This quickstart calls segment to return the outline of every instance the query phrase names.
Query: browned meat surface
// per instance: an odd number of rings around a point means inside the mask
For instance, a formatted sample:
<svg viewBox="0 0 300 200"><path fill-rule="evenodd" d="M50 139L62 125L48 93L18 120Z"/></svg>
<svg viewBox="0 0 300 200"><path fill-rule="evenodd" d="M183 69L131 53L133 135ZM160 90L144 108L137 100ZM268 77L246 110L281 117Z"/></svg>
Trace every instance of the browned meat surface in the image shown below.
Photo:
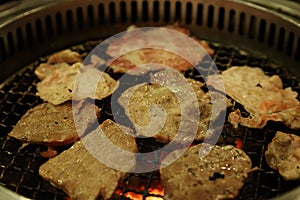
<svg viewBox="0 0 300 200"><path fill-rule="evenodd" d="M76 52L75 52L68 49L56 53L52 55L48 58L47 63L42 63L36 68L35 73L38 77L41 80L54 73L55 70L63 68L64 69L68 68L72 64L76 63L77 62L82 62L82 59L80 55Z"/></svg>
<svg viewBox="0 0 300 200"><path fill-rule="evenodd" d="M238 194L240 189L243 185L248 173L252 166L251 160L243 151L232 146L226 146L222 147L218 146L214 146L207 156L200 159L199 152L203 144L199 144L188 149L180 158L170 165L160 169L162 183L165 190L165 194L164 198L167 200L180 200L184 199L195 200L201 199L202 200L231 199L235 198ZM163 163L169 161L166 161L172 157L172 153Z"/></svg>
<svg viewBox="0 0 300 200"><path fill-rule="evenodd" d="M67 102L63 104L56 106L48 103L44 103L37 106L29 110L25 114L14 127L12 131L9 134L9 136L23 141L27 143L36 143L43 144L51 146L56 146L63 145L74 142L79 139L79 136L76 128L74 122L72 110L72 102ZM79 133L83 133L92 126L95 122L92 117L90 113L95 112L99 114L99 109L94 105L90 103L86 102L81 102L76 105L83 108L87 109L89 114L85 114L83 118L78 121L77 122L80 128ZM81 112L79 108L77 112Z"/></svg>
<svg viewBox="0 0 300 200"><path fill-rule="evenodd" d="M185 51L189 51L190 49L185 48L186 42L181 40L177 38L175 34L171 34L163 29L152 29L154 30L149 30L143 33L143 37L141 38L135 34L125 33L121 38L117 39L110 43L108 47L107 54L115 58L109 66L114 72L119 73L126 73L138 75L144 72L138 68L143 64L155 63L163 65L170 67L179 71L185 71L193 68L193 64L198 64L202 59L202 57L197 58L194 63L192 64L184 58L177 54L170 52L176 50ZM190 37L190 33L188 29L175 25L170 25L165 27L177 31L186 35ZM193 37L193 39L197 42L207 51L209 55L212 55L214 52L208 45L207 43L198 39ZM163 43L161 42L163 41L169 44L167 51L162 49L154 48L149 48L149 46ZM138 48L141 44L144 49L140 49L124 54L124 52L129 48ZM155 65L151 67L151 70L157 70L162 69L162 66ZM169 42L173 39L172 44ZM174 40L178 42L174 43Z"/></svg>
<svg viewBox="0 0 300 200"><path fill-rule="evenodd" d="M69 49L68 49L66 50L65 50L55 53L51 56L49 58L47 62L47 63L51 64L56 63L61 63L65 62L69 64L72 64L78 62L82 62L82 59L80 55L76 52Z"/></svg>
<svg viewBox="0 0 300 200"><path fill-rule="evenodd" d="M56 70L68 70L69 67L72 67L69 64L65 63L49 64L47 63L42 63L36 68L35 73L40 80L42 80L48 76L52 75Z"/></svg>
<svg viewBox="0 0 300 200"><path fill-rule="evenodd" d="M66 68L57 69L50 75L37 84L37 95L41 97L43 100L53 104L58 105L64 102L72 99L74 92L74 84L76 83L80 89L81 93L80 94L77 92L74 98L76 100L81 100L89 97L94 99L98 99L100 100L112 94L114 90L118 87L118 82L113 79L105 72L101 72L93 67L82 67L81 63L78 62L66 69ZM93 86L91 80L93 80L97 83L95 92L90 90ZM76 78L79 73L80 75L80 80Z"/></svg>
<svg viewBox="0 0 300 200"><path fill-rule="evenodd" d="M167 89L169 88L153 83L149 84L146 83L140 84L126 90L121 96L118 101L125 110L126 115L129 117L135 128L138 135L142 133L146 136L152 136L158 140L158 141L166 143L172 140L177 133L183 118L181 111L180 103L175 93L178 93L177 89L178 84L183 86L179 79L174 88ZM189 116L186 116L187 123L183 129L190 130L190 125L193 124L198 123L198 131L195 132L195 140L202 140L206 137L210 137L214 132L208 132L208 126L211 120L216 119L219 115L219 113L212 113L211 110L212 107L209 93L204 93L201 89L203 83L190 79L186 79L188 84L190 85L195 94L195 102L188 96L183 97L182 107L186 109L192 116L195 112L189 109L197 102L200 114L200 121L195 121L189 119ZM174 80L165 73L167 71L161 71L152 76L152 81L156 81L161 83L167 80ZM162 106L167 116L160 114L164 111L159 112L155 112L152 106L156 106L157 105ZM163 124L164 120L166 124Z"/></svg>
<svg viewBox="0 0 300 200"><path fill-rule="evenodd" d="M81 200L94 200L101 196L105 199L109 199L114 192L121 178L123 178L126 174L125 172L121 172L106 166L99 161L88 152L81 141L74 144L71 148L63 152L59 155L51 159L41 166L39 170L40 175L45 179L50 181L55 186L64 190L72 199ZM112 142L122 149L132 152L137 152L137 148L134 137L124 134L117 124L107 119L101 126L103 132L108 138ZM132 159L132 166L125 166L129 169L135 166L135 159ZM88 134L98 134L94 131ZM111 155L108 152L107 156Z"/></svg>
<svg viewBox="0 0 300 200"><path fill-rule="evenodd" d="M269 143L267 151L265 153L266 160L270 167L274 169L274 170L278 170L281 176L286 180L299 180L300 178L300 137L296 135L285 133L278 131L273 139L271 143Z"/></svg>
<svg viewBox="0 0 300 200"><path fill-rule="evenodd" d="M282 122L287 126L293 129L297 129L300 128L300 106L299 102L296 98L298 94L289 87L284 89L283 90L282 82L279 76L275 75L270 77L264 74L264 72L259 68L245 66L243 67L233 67L223 72L221 76L224 84L226 94L227 94L236 101L244 106L245 110L249 111L250 117L246 118L242 116L239 110L236 110L229 114L229 121L236 127L239 125L255 128L263 128L269 120ZM220 90L220 86L216 85L214 81L214 76L210 76L207 84Z"/></svg>

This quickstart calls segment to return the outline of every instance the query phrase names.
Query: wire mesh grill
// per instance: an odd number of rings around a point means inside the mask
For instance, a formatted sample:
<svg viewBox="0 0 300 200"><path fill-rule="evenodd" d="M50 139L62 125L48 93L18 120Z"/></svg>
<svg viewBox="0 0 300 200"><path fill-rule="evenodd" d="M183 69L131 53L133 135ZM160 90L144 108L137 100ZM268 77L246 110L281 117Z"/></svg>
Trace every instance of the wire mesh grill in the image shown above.
<svg viewBox="0 0 300 200"><path fill-rule="evenodd" d="M44 59L40 59L31 65L26 67L14 75L1 85L0 90L0 178L0 184L20 194L33 199L49 199L53 200L66 199L68 195L52 186L47 182L41 179L38 173L38 169L40 165L48 160L40 156L40 152L46 150L46 146L31 144L24 147L20 141L6 137L12 128L26 111L43 102L40 98L35 95L36 89L37 78L33 73L35 68ZM226 122L218 142L220 144L230 144L234 145L237 139L242 141L242 149L248 154L254 165L261 169L250 173L248 178L237 199L254 199L258 200L271 198L288 191L300 185L300 181L293 181L287 182L283 180L277 172L272 170L267 164L265 160L264 155L268 142L270 142L276 131L279 130L297 134L295 130L290 130L280 123L268 123L266 127L262 129L252 129L241 127L237 129L233 129L231 125ZM262 68L268 75L278 74L281 76L285 88L289 86L299 93L300 89L299 80L284 69L273 64L265 57L261 55L256 55L243 51L236 47L232 46L228 46L218 43L209 43L215 51L213 59L220 70L224 70L232 66L239 66L246 65ZM154 192L154 189L162 190L162 187L160 183L159 172L139 174L131 174L120 182L113 199L126 199L130 197L128 194L135 194L135 199L148 199L151 197L163 197ZM160 147L162 145L150 139L136 139L140 152L150 151ZM110 99L107 98L97 103L102 109L102 113L100 121L106 118L112 118L110 107ZM81 53L85 53L90 51L99 41L92 41L71 48ZM197 80L202 80L201 76L194 71L187 71L184 76L193 78ZM108 69L108 73L116 79L120 78L120 74L112 74ZM244 113L242 106L237 103L233 106L240 109ZM210 64L204 60L201 65L203 66ZM60 151L67 149L69 146L61 147Z"/></svg>

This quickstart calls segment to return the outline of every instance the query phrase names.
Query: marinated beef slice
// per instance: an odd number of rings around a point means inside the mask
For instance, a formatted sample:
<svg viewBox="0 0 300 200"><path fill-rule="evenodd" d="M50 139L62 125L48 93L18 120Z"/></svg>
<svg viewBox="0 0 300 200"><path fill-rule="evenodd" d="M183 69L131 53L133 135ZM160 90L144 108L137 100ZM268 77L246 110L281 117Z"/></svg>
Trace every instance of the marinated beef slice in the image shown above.
<svg viewBox="0 0 300 200"><path fill-rule="evenodd" d="M299 136L278 131L272 141L268 144L268 148L266 152L265 153L266 160L270 167L275 170L278 170L281 176L286 180L299 180L300 178L300 138Z"/></svg>
<svg viewBox="0 0 300 200"><path fill-rule="evenodd" d="M282 122L291 129L300 129L300 106L299 101L295 98L298 96L297 92L293 91L290 87L283 89L282 81L278 75L268 76L259 68L244 66L242 67L232 67L224 72L223 70L221 77L223 81L226 93L237 102L241 104L250 115L250 117L242 117L240 110L235 110L229 114L229 120L236 128L240 123L240 125L252 128L263 128L269 120ZM209 76L207 84L219 89L221 88L219 84L218 86L214 81L215 76Z"/></svg>
<svg viewBox="0 0 300 200"><path fill-rule="evenodd" d="M229 145L224 147L216 146L210 146L209 144L199 144L194 146L193 146L184 153L179 159L167 166L160 169L162 183L165 190L164 200L180 200L184 199L195 200L201 199L202 200L231 199L236 198L243 185L248 173L252 166L250 158L241 150ZM200 158L199 152L204 145L209 149L211 147L211 151L205 156ZM177 152L175 151L166 158L166 163L170 162L170 158Z"/></svg>
<svg viewBox="0 0 300 200"><path fill-rule="evenodd" d="M69 195L71 199L82 200L94 200L102 196L103 199L109 199L114 192L119 182L127 173L116 170L108 167L94 157L85 147L82 141L78 141L69 149L63 152L59 155L51 159L41 166L39 170L40 175L46 180L50 181L55 186L62 189ZM117 124L109 120L105 120L101 126L103 132L109 140L124 150L132 152L137 152L137 148L134 137L123 133ZM131 165L125 166L129 169L134 167L135 163L135 159L132 159ZM98 134L96 130L88 134ZM105 156L110 156L107 152ZM102 149L104 153L106 149Z"/></svg>
<svg viewBox="0 0 300 200"><path fill-rule="evenodd" d="M68 144L77 141L79 138L78 130L80 134L83 133L91 127L95 123L97 118L92 116L96 114L99 116L99 108L96 106L86 101L87 102L79 102L73 105L79 113L83 111L81 110L86 110L83 114L83 118L77 121L76 122L80 130L76 129L75 123L73 118L72 107L72 102L67 102L63 104L59 105L53 105L49 103L44 103L37 106L27 111L24 116L20 119L13 129L9 134L9 137L12 137L21 140L26 143L33 143L44 144L50 146L56 146Z"/></svg>
<svg viewBox="0 0 300 200"><path fill-rule="evenodd" d="M120 97L118 101L133 124L138 135L151 136L161 142L166 143L172 140L178 132L180 125L182 130L188 131L192 132L196 140L202 140L206 137L211 137L216 130L212 130L208 131L209 123L214 120L219 116L220 112L216 113L212 113L211 95L210 93L206 93L201 89L203 83L190 79L186 79L186 83L180 80L179 79L176 85L190 84L189 85L194 93L195 99L182 95L183 99L181 103L176 95L181 91L178 91L178 87L170 88L154 83L145 83L134 86L126 90ZM172 80L168 73L162 71L155 74L151 77L152 81L162 83L167 80ZM197 114L193 109L194 108L199 109L198 121L193 121L197 118L190 119L190 116ZM155 106L160 106L164 109L155 112ZM181 109L185 109L188 115L183 117ZM226 110L226 97L219 96L220 98L224 98L225 105L224 110ZM196 129L191 129L193 123L197 125ZM181 123L184 119L186 123ZM165 111L165 115L161 114Z"/></svg>
<svg viewBox="0 0 300 200"><path fill-rule="evenodd" d="M153 65L148 69L152 71L162 69L162 65L167 66L179 71L185 71L189 69L193 69L193 65L197 64L202 60L203 56L200 56L192 61L195 63L190 63L190 59L188 60L174 52L181 51L179 52L185 51L188 55L191 50L186 47L186 41L181 37L177 37L177 34L185 34L189 38L190 34L189 30L184 27L176 25L171 25L164 27L175 31L174 33L162 28L157 28L145 31L135 30L135 35L129 31L120 37L110 42L107 50L107 54L114 58L109 66L116 73L128 73L134 75L139 75L144 72L138 68L144 64L155 63L161 65ZM203 54L207 51L210 56L215 52L209 47L207 43L194 37L192 38L206 50L201 53ZM125 52L129 49L136 49L136 50L126 53ZM161 48L150 48L152 44ZM166 46L161 44L167 44L167 49Z"/></svg>

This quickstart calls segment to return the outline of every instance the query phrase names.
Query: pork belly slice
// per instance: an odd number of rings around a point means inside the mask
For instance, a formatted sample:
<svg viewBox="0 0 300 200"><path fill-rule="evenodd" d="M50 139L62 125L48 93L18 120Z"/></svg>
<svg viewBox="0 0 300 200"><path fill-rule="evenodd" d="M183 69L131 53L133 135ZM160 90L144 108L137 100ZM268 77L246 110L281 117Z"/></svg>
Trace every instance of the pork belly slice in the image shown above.
<svg viewBox="0 0 300 200"><path fill-rule="evenodd" d="M76 129L73 117L72 108L72 103L68 102L56 106L49 103L44 103L39 105L27 111L24 116L20 119L8 136L21 140L26 143L35 143L42 144L50 146L58 146L68 144L77 141L79 138L78 130L80 134L86 132L95 122L96 117L93 117L93 113L99 116L100 111L98 107L92 104L87 101L83 101L73 105L79 113L84 109L84 116L76 121L79 129Z"/></svg>
<svg viewBox="0 0 300 200"><path fill-rule="evenodd" d="M40 80L41 80L54 73L55 70L63 68L63 69L67 69L71 65L77 62L82 62L82 59L80 54L74 51L69 50L71 49L66 49L68 50L65 50L55 53L49 57L46 63L42 63L36 68L34 72Z"/></svg>
<svg viewBox="0 0 300 200"><path fill-rule="evenodd" d="M59 155L51 159L41 166L39 170L40 175L46 180L50 181L53 185L65 191L69 195L71 199L82 200L94 200L101 196L105 199L109 199L114 192L119 182L127 173L110 168L103 164L90 154L81 141L78 141L69 149L63 152ZM103 132L108 138L112 142L119 147L127 151L134 152L138 152L134 137L127 134L124 134L117 124L109 120L105 120L101 125ZM135 166L135 159L133 159L130 165L126 166L129 170ZM94 131L88 134L98 134ZM105 148L101 150L105 152ZM109 154L105 155L109 157Z"/></svg>
<svg viewBox="0 0 300 200"><path fill-rule="evenodd" d="M265 153L266 160L270 167L275 170L278 170L280 175L286 180L299 180L300 178L300 138L299 136L278 131L272 141L268 144L268 148L266 152Z"/></svg>
<svg viewBox="0 0 300 200"><path fill-rule="evenodd" d="M47 77L37 84L37 95L41 97L45 101L57 105L69 100L82 100L88 98L96 99L100 100L112 94L114 90L118 87L119 82L118 82L113 79L105 72L101 72L95 68L90 66L83 66L78 62L67 68L63 68L55 70L52 74ZM96 91L91 91L92 86L95 82L96 87ZM74 92L75 88L75 84L77 85L76 92ZM93 82L90 80L95 80Z"/></svg>
<svg viewBox="0 0 300 200"><path fill-rule="evenodd" d="M243 186L244 182L247 177L247 173L251 170L252 164L250 159L245 152L230 145L222 147L220 146L212 146L208 144L198 144L198 145L193 146L184 153L179 159L167 166L160 169L162 185L163 185L165 192L164 199L169 200L180 200L184 199L195 200L201 199L205 200L228 199L232 199L236 197ZM199 152L204 145L212 150L204 157L200 159ZM177 152L175 151L168 156L163 162L163 164L169 163L173 157Z"/></svg>
<svg viewBox="0 0 300 200"><path fill-rule="evenodd" d="M139 69L140 65L152 63L160 64L162 65L155 65L151 66L148 70L154 71L162 69L164 65L170 67L179 71L185 71L191 69L193 69L193 65L198 64L202 59L204 55L193 59L193 63L191 63L181 56L171 52L172 51L180 50L180 52L185 51L191 51L189 54L195 53L191 49L185 48L186 42L181 40L176 37L176 34L171 34L163 29L158 28L143 32L137 31L143 35L141 39L138 34L126 33L121 37L112 41L109 45L106 53L114 58L109 65L110 69L111 67L115 73L128 73L134 75L139 75L144 73L146 71ZM171 29L184 34L190 37L190 33L188 29L184 27L176 25L170 25L165 28ZM199 44L207 51L209 55L213 55L214 51L209 47L207 43L196 38L192 37ZM125 54L124 53L130 48L134 49L139 47L143 45L143 49L139 49ZM168 44L168 49L164 51L164 46L160 44L164 43ZM157 45L162 47L160 49L156 48L148 48L152 45L157 46Z"/></svg>
<svg viewBox="0 0 300 200"><path fill-rule="evenodd" d="M143 83L130 88L123 93L118 100L119 104L124 108L126 114L133 124L138 135L150 136L155 137L158 142L168 143L174 138L178 131L182 121L182 114L179 100L176 95L180 91L176 91L177 87L169 88L153 83ZM189 119L189 116L185 116L185 125L182 129L191 131L195 136L195 140L202 140L206 137L208 138L212 136L216 130L212 130L208 131L209 123L214 120L219 116L220 112L213 113L212 110L211 97L209 93L204 93L202 89L203 83L190 79L186 79L188 83L194 91L195 97L195 101L187 96L183 99L182 106L190 115L194 115L195 110L191 110L192 106L198 104L200 114L199 121L194 121L194 119ZM162 83L168 80L173 80L169 73L162 71L152 75L152 81L156 81ZM167 116L165 116L158 113L153 113L153 106L158 106L162 106ZM191 130L191 124L198 124L198 130ZM186 84L179 80L177 83L179 85ZM215 94L215 96L226 99L226 97ZM152 129L145 129L149 126L155 127ZM227 103L223 109L226 110Z"/></svg>
<svg viewBox="0 0 300 200"><path fill-rule="evenodd" d="M232 67L222 73L221 77L223 81L226 93L237 102L241 104L250 115L250 117L244 118L239 110L232 111L229 115L229 120L236 128L240 123L240 125L252 128L263 128L269 120L282 122L287 126L293 129L300 129L300 106L299 102L296 98L298 94L289 87L284 89L280 77L277 75L269 76L265 75L262 69L245 66L241 67ZM209 76L207 84L220 90L220 86L215 84L214 80L215 76Z"/></svg>

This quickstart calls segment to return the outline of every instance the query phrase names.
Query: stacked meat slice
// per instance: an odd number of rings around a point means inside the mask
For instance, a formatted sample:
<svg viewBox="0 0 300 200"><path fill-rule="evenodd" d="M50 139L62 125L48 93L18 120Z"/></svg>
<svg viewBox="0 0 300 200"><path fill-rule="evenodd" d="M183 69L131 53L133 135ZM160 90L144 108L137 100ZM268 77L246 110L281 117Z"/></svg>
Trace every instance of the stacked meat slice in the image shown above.
<svg viewBox="0 0 300 200"><path fill-rule="evenodd" d="M88 66L83 66L81 62L75 62L76 61L80 61L76 52L72 52L67 50L56 53L49 58L47 63L41 65L34 71L42 81L37 84L38 95L44 100L55 105L58 105L69 100L75 99L76 100L80 100L88 98L98 99L100 100L112 94L118 86L119 83L110 77L107 73L98 71L96 68L99 63L100 58L95 59L95 54L93 57L92 64ZM76 63L70 65L68 64L74 62ZM94 89L90 89L94 87Z"/></svg>

